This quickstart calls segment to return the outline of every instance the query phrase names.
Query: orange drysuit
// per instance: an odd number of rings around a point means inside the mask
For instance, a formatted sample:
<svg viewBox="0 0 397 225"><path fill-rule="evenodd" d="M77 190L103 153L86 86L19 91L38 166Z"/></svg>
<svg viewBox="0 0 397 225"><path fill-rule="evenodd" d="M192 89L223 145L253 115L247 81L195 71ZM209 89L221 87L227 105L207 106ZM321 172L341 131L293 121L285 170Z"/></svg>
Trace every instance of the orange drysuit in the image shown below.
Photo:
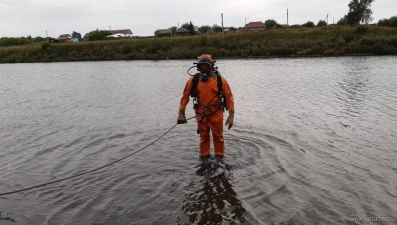
<svg viewBox="0 0 397 225"><path fill-rule="evenodd" d="M210 130L212 131L215 153L215 155L223 156L225 148L224 146L223 129L223 111L221 108L221 99L218 93L217 76L211 75L206 82L199 79L197 87L197 93L198 106L196 110L196 118L198 127L198 131L200 135L200 156L210 156ZM234 110L234 101L231 89L226 79L221 75L223 93L226 98L226 102L228 110ZM179 110L185 110L189 100L190 93L193 83L194 76L191 76L187 82L181 100ZM199 122L201 112L205 112L201 122Z"/></svg>

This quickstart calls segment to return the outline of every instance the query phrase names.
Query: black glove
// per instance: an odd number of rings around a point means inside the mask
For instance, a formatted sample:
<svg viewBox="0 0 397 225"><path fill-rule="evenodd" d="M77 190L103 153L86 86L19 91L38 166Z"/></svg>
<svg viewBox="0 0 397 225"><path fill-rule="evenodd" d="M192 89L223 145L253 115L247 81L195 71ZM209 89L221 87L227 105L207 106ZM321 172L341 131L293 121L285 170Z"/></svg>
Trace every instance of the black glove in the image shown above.
<svg viewBox="0 0 397 225"><path fill-rule="evenodd" d="M229 115L226 121L225 125L229 125L228 128L229 129L231 129L232 125L233 127L234 115L234 110L229 110Z"/></svg>
<svg viewBox="0 0 397 225"><path fill-rule="evenodd" d="M177 124L186 124L187 122L185 115L185 110L181 109L180 108L178 117L177 122Z"/></svg>

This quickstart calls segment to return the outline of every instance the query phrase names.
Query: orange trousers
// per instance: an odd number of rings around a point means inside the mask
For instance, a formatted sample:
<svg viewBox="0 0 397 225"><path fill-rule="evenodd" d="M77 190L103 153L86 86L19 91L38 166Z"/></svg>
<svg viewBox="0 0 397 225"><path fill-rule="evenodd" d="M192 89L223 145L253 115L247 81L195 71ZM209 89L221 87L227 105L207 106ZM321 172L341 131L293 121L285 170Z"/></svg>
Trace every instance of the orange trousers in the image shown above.
<svg viewBox="0 0 397 225"><path fill-rule="evenodd" d="M210 155L210 131L212 132L213 142L215 151L215 155L224 155L225 148L223 134L223 111L218 109L215 113L207 116L204 116L201 122L198 121L200 117L198 114L196 117L198 127L198 131L200 135L200 156L206 156Z"/></svg>

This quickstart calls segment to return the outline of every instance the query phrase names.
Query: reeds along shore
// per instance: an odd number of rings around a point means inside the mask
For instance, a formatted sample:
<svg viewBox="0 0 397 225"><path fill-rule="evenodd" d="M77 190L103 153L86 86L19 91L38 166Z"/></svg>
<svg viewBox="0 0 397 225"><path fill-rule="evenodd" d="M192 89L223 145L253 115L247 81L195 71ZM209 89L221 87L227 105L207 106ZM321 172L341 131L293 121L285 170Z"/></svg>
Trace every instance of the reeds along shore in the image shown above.
<svg viewBox="0 0 397 225"><path fill-rule="evenodd" d="M79 43L60 43L52 44L45 42L41 42L28 45L0 47L0 63L54 62L75 61L126 60L150 60L173 59L195 59L199 54L210 53L216 58L276 57L283 56L334 56L357 55L397 55L397 28L360 25L354 27L332 26L305 28L270 29L263 31L246 31L220 34L187 36L183 37L172 37L137 39L129 39L105 41L87 41Z"/></svg>

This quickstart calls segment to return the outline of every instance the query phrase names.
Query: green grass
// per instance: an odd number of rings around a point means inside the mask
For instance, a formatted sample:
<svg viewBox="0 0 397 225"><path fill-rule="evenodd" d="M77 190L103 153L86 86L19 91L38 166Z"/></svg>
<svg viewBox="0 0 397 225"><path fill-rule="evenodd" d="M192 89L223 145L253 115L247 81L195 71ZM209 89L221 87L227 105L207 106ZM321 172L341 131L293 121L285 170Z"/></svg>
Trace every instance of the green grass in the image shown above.
<svg viewBox="0 0 397 225"><path fill-rule="evenodd" d="M74 61L124 60L195 59L199 54L210 53L216 58L274 57L281 56L324 56L347 55L397 55L397 28L359 25L355 27L329 26L325 27L276 29L263 31L239 32L209 35L201 35L182 37L173 37L138 39L129 39L106 41L90 41L78 43L63 43L51 44L43 42L18 46L0 47L0 63L47 62Z"/></svg>

